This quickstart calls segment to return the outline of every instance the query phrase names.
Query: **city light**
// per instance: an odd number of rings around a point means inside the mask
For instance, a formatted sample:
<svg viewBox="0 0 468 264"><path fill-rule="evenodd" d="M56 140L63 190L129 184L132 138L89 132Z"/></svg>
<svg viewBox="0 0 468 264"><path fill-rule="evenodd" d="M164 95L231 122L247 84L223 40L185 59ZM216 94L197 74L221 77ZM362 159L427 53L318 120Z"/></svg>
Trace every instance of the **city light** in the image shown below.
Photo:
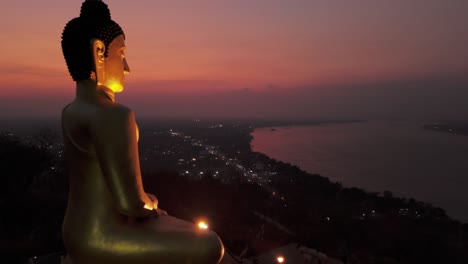
<svg viewBox="0 0 468 264"><path fill-rule="evenodd" d="M284 257L282 256L278 256L277 258L277 262L280 263L284 263L285 261Z"/></svg>

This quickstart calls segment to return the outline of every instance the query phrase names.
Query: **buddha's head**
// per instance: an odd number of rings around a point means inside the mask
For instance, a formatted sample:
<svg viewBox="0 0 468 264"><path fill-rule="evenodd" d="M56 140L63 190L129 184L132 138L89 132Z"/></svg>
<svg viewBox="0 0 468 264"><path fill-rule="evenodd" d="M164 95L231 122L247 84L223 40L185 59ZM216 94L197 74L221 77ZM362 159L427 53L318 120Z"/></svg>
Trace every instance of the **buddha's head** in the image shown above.
<svg viewBox="0 0 468 264"><path fill-rule="evenodd" d="M121 92L124 87L124 75L130 72L125 56L125 36L123 31L119 25L111 19L110 12L106 4L99 0L87 0L82 4L80 16L69 21L65 27L62 36L62 50L70 73L74 81L93 80L99 86L104 86L115 92Z"/></svg>

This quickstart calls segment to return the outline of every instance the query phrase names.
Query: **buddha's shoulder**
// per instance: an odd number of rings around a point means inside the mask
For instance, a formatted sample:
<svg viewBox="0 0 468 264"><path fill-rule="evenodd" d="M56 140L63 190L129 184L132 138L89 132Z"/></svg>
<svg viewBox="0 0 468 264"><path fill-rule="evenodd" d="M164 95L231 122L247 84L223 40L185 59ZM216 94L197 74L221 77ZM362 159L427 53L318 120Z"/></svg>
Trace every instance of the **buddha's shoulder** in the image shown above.
<svg viewBox="0 0 468 264"><path fill-rule="evenodd" d="M132 110L126 106L109 100L103 100L99 98L96 100L78 100L76 99L72 102L64 107L62 111L64 113L70 112L91 113L92 115L103 116L112 116L127 115L132 113Z"/></svg>
<svg viewBox="0 0 468 264"><path fill-rule="evenodd" d="M121 104L117 103L113 103L99 108L99 109L96 113L93 119L98 124L106 124L126 122L131 119L134 119L134 115L133 111L129 108Z"/></svg>
<svg viewBox="0 0 468 264"><path fill-rule="evenodd" d="M103 105L100 106L100 110L99 112L104 115L126 115L132 113L132 110L128 107L124 105L115 102L111 102L113 103L110 103Z"/></svg>

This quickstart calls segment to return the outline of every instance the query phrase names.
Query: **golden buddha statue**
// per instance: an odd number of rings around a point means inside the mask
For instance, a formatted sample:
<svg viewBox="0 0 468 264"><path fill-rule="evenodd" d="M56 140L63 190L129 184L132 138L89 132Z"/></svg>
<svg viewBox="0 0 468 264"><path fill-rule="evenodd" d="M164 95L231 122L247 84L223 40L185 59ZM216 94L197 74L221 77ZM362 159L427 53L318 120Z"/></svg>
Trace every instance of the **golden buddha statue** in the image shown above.
<svg viewBox="0 0 468 264"><path fill-rule="evenodd" d="M70 185L68 204L63 224L63 239L67 251L66 262L74 264L110 264L191 263L218 264L224 252L223 244L214 232L199 228L193 224L170 216L158 208L158 201L154 195L148 194L144 191L140 170L138 148L138 130L133 112L128 108L115 101L115 93L121 92L124 87L124 76L130 72L125 56L125 36L119 25L111 19L109 10L106 4L97 0L88 0L83 3L80 16L71 20L65 27L62 37L62 49L71 76L76 83L76 98L62 110L62 123L66 155L70 173L69 177Z"/></svg>

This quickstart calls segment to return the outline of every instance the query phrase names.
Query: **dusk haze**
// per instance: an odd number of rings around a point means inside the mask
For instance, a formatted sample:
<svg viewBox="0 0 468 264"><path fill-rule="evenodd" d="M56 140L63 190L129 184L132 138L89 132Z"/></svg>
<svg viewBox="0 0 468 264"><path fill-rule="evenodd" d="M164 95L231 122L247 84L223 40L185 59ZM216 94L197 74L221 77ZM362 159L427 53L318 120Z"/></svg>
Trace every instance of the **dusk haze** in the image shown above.
<svg viewBox="0 0 468 264"><path fill-rule="evenodd" d="M139 117L217 117L313 119L322 118L396 118L455 119L468 117L467 90L468 80L468 2L463 0L441 1L437 0L387 1L362 0L356 1L263 0L253 1L130 1L109 0L112 10L112 18L123 23L128 47L126 56L132 72L127 78L125 91L118 95L119 100L131 107ZM0 12L0 23L5 26L0 38L2 46L0 85L0 117L58 117L65 103L74 97L75 86L67 71L60 46L61 33L68 18L80 15L76 7L81 1L5 1Z"/></svg>

